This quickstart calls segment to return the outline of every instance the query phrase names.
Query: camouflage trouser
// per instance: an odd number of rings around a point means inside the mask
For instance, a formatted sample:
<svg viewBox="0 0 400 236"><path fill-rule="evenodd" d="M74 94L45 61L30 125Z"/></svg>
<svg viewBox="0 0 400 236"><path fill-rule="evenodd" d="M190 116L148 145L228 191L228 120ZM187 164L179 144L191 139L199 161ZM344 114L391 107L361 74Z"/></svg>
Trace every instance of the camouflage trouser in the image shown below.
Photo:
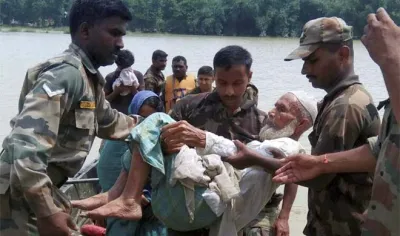
<svg viewBox="0 0 400 236"><path fill-rule="evenodd" d="M9 189L5 194L0 194L0 236L34 236L39 235L37 228L37 221L36 217L29 207L27 203L23 198L11 197ZM55 200L56 205L58 206L66 212L69 212L69 200L65 201L65 197L61 196L59 189L53 189L53 196Z"/></svg>
<svg viewBox="0 0 400 236"><path fill-rule="evenodd" d="M275 236L275 231L273 227L274 223L278 216L279 211L278 207L274 206L270 207L266 207L261 211L257 217L257 218L252 221L244 228L240 231L239 230L238 236Z"/></svg>
<svg viewBox="0 0 400 236"><path fill-rule="evenodd" d="M9 190L4 194L0 195L0 236L24 236L39 235L37 231L36 224L36 219L34 214L30 211L26 202L21 198L11 198Z"/></svg>

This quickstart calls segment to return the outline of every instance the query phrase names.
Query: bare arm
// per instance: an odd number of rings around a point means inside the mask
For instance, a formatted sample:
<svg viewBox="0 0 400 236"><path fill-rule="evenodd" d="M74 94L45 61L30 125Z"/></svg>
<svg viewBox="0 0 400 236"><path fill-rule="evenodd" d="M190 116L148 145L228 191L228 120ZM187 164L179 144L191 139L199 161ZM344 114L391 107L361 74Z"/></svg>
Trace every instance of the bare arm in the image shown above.
<svg viewBox="0 0 400 236"><path fill-rule="evenodd" d="M298 185L294 184L286 184L284 190L284 194L283 199L282 208L279 215L274 224L275 231L277 236L286 236L290 235L290 229L288 221L289 219L291 209L297 193Z"/></svg>
<svg viewBox="0 0 400 236"><path fill-rule="evenodd" d="M400 48L398 43L400 38L400 27L398 27L383 8L379 8L375 14L369 14L367 20L368 23L364 29L364 34L361 39L368 51L371 57L381 68L392 105L393 111L398 124L400 121L400 92L399 94L400 86Z"/></svg>
<svg viewBox="0 0 400 236"><path fill-rule="evenodd" d="M373 153L369 145L365 145L358 148L343 152L328 154L326 155L327 161L324 161L324 156L319 156L319 164L322 168L322 173L329 173L352 172L374 172L376 164L376 158Z"/></svg>
<svg viewBox="0 0 400 236"><path fill-rule="evenodd" d="M400 57L398 57L393 59L381 66L381 68L386 86L390 99L390 101L392 105L392 109L394 113L397 123L400 123L400 68Z"/></svg>
<svg viewBox="0 0 400 236"><path fill-rule="evenodd" d="M105 91L106 97L105 95L105 99L109 102L112 102L119 94L119 92L115 90L114 90L111 92Z"/></svg>
<svg viewBox="0 0 400 236"><path fill-rule="evenodd" d="M285 158L281 161L286 164L276 172L276 175L273 180L280 183L297 183L300 185L308 187L313 187L311 180L322 174L350 172L350 173L359 172L373 172L376 166L376 162L380 149L379 138L377 142L375 138L369 138L370 144L365 145L352 150L329 154L318 156L313 156L301 154Z"/></svg>
<svg viewBox="0 0 400 236"><path fill-rule="evenodd" d="M257 152L252 150L239 141L235 140L234 142L237 148L237 152L235 155L228 157L221 157L222 160L229 163L234 167L238 169L243 169L252 166L259 166L263 168L268 172L273 174L278 169L283 166L282 162L280 160L272 158L268 158L263 156ZM280 156L275 154L274 154L274 156Z"/></svg>
<svg viewBox="0 0 400 236"><path fill-rule="evenodd" d="M282 203L282 208L278 217L279 219L283 219L288 220L290 215L290 212L297 194L298 185L294 184L286 184L284 190L283 202Z"/></svg>

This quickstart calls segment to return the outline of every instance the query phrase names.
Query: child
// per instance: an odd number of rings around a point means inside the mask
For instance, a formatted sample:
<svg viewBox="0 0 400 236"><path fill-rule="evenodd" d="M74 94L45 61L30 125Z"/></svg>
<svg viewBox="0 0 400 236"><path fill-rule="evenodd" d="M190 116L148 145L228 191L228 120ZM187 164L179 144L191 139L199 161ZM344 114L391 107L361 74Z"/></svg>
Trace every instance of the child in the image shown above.
<svg viewBox="0 0 400 236"><path fill-rule="evenodd" d="M121 50L118 54L118 56L115 62L117 64L118 68L120 71L119 77L115 80L112 86L113 90L117 87L121 86L134 87L134 91L135 89L136 91L140 84L136 76L132 67L131 67L134 63L134 57L132 53L128 50ZM132 90L131 91L127 90L125 90L119 95L124 96L125 96L129 94Z"/></svg>

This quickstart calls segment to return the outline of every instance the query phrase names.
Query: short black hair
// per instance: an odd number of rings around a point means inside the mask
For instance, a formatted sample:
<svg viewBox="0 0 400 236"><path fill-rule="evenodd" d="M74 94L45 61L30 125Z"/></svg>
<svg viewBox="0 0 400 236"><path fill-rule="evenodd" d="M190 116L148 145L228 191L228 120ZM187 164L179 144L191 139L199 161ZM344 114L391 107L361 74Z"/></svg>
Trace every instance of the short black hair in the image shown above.
<svg viewBox="0 0 400 236"><path fill-rule="evenodd" d="M130 21L132 20L132 16L129 10L125 4L120 0L75 0L70 10L69 15L69 21L70 33L73 37L77 31L79 27L82 23L86 22L91 25L95 24L97 21L116 16L121 17L123 20Z"/></svg>
<svg viewBox="0 0 400 236"><path fill-rule="evenodd" d="M117 55L117 58L115 62L118 66L122 68L126 68L131 66L134 64L135 60L133 53L128 50L120 50Z"/></svg>
<svg viewBox="0 0 400 236"><path fill-rule="evenodd" d="M152 60L157 60L159 59L168 57L168 54L165 52L161 50L157 50L153 52L152 56Z"/></svg>
<svg viewBox="0 0 400 236"><path fill-rule="evenodd" d="M172 62L178 62L183 61L185 65L187 65L187 61L185 57L181 56L177 56L173 58Z"/></svg>
<svg viewBox="0 0 400 236"><path fill-rule="evenodd" d="M157 111L155 112L164 112L164 107L162 102L160 98L155 96L151 97L150 97L145 100L142 105L147 105L151 107Z"/></svg>
<svg viewBox="0 0 400 236"><path fill-rule="evenodd" d="M214 69L218 68L216 67L224 68L228 70L233 66L236 65L245 65L248 70L250 70L253 61L251 55L247 50L240 46L235 45L231 45L223 48L217 52L214 58L213 63Z"/></svg>
<svg viewBox="0 0 400 236"><path fill-rule="evenodd" d="M327 49L332 53L334 53L338 51L341 47L346 46L350 49L350 56L353 57L354 55L354 53L353 40L351 39L348 40L340 43L324 43L323 42L322 47Z"/></svg>
<svg viewBox="0 0 400 236"><path fill-rule="evenodd" d="M213 68L209 66L202 66L198 71L198 75L214 76L212 75L214 75Z"/></svg>

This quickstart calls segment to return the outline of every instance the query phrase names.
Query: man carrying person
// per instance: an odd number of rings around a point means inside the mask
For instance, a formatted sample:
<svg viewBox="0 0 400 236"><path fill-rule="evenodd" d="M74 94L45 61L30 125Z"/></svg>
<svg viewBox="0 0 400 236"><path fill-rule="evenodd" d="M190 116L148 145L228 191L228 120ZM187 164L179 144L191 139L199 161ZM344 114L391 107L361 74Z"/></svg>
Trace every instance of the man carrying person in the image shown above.
<svg viewBox="0 0 400 236"><path fill-rule="evenodd" d="M179 144L185 143L191 146L197 146L193 143L193 138L198 138L198 134L194 133L194 127L211 132L232 140L236 139L246 143L251 141L260 139L259 134L262 128L267 124L279 130L283 129L295 116L287 114L290 112L294 113L299 110L299 106L294 104L292 95L288 94L284 97L277 102L277 109L270 111L271 117L276 117L277 122L271 121L268 123L267 115L255 107L256 101L245 96L252 76L251 67L252 63L251 56L246 50L238 46L230 46L221 49L214 59L216 90L209 94L201 94L194 97L187 97L180 101L172 110L171 117L176 120L181 121L164 128L164 138L170 149L175 151L179 150ZM289 185L288 188L292 190L286 197L284 204L288 207L289 211L295 197L297 185ZM295 136L299 135L303 132L308 129L305 116L301 116L296 132ZM293 132L287 136L292 137ZM270 136L262 138L274 138ZM187 133L190 137L183 135ZM299 137L293 137L295 140Z"/></svg>
<svg viewBox="0 0 400 236"><path fill-rule="evenodd" d="M165 152L173 153L178 152L183 145L204 148L205 143L205 131L212 132L229 139L237 139L247 142L259 139L259 132L265 138L275 138L287 136L298 139L302 133L311 127L313 119L316 115L316 105L303 106L313 102L304 102L306 99L298 93L286 93L276 104L280 111L271 111L271 118L267 119L266 114L256 108L253 100L242 100L248 83L251 77L251 56L246 50L238 46L229 46L216 53L214 64L216 71L217 91L209 93L186 97L180 101L172 111L172 117L182 121L165 126L161 138L167 144ZM239 206L241 215L236 217L234 222L238 229L242 228L253 219L254 219L268 200L272 193L258 192L261 187L243 186L252 193L253 198L257 198L257 202L246 202L259 207L249 207ZM83 209L92 209L91 204L98 205L99 197L73 203L74 205ZM170 235L207 235L207 229L191 232L177 232L170 230ZM104 215L114 211L106 208L92 210L91 215ZM260 170L259 177L267 172ZM255 184L256 180L249 183ZM233 103L234 97L237 103ZM233 119L230 123L227 119ZM271 169L277 169L278 165ZM139 171L140 168L132 171Z"/></svg>

